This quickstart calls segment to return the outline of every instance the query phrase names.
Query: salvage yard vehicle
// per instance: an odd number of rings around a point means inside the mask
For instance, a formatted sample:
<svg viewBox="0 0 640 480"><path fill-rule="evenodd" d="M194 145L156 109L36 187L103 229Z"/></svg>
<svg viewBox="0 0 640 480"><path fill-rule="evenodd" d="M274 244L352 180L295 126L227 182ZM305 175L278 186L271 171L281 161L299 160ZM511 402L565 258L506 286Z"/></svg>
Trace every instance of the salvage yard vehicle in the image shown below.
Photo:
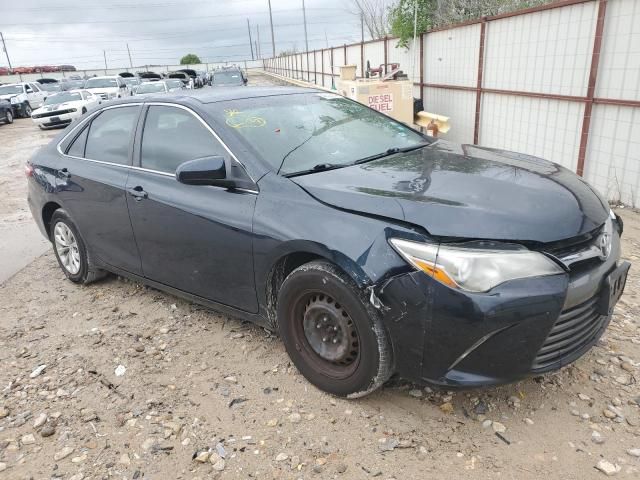
<svg viewBox="0 0 640 480"><path fill-rule="evenodd" d="M37 83L18 83L0 86L0 99L9 100L13 108L13 117L30 117L33 108L38 108L43 104L47 94L40 87Z"/></svg>
<svg viewBox="0 0 640 480"><path fill-rule="evenodd" d="M213 72L212 80L211 82L212 86L241 86L247 84L247 79L244 75L242 71L238 69L221 69Z"/></svg>
<svg viewBox="0 0 640 480"><path fill-rule="evenodd" d="M31 116L33 122L42 129L54 127L65 127L70 124L73 120L83 115L100 104L101 102L100 98L85 90L80 91L71 91L54 94L48 97L42 107L34 111Z"/></svg>
<svg viewBox="0 0 640 480"><path fill-rule="evenodd" d="M185 89L185 87L182 81L178 79L174 79L168 78L163 81L167 86L169 90L169 92L173 92L178 91Z"/></svg>
<svg viewBox="0 0 640 480"><path fill-rule="evenodd" d="M4 123L9 124L13 123L13 109L10 101L6 100L0 100L0 120Z"/></svg>
<svg viewBox="0 0 640 480"><path fill-rule="evenodd" d="M135 86L134 95L162 94L171 92L168 86L164 81L158 81L156 82L146 82L136 87ZM181 84L181 80L176 80L177 82Z"/></svg>
<svg viewBox="0 0 640 480"><path fill-rule="evenodd" d="M88 90L92 93L98 96L103 100L111 100L130 96L130 93L123 78L119 76L103 76L99 77L93 77L88 79L85 83L84 89Z"/></svg>
<svg viewBox="0 0 640 480"><path fill-rule="evenodd" d="M426 136L393 119L342 96L309 88L215 88L178 95L134 98L103 105L35 155L27 166L29 206L41 231L51 242L59 265L69 280L84 285L112 272L278 331L294 364L313 385L338 396L358 397L377 389L394 373L416 382L455 386L475 386L504 383L561 368L585 354L601 336L624 289L629 263L620 261L621 220L588 184L564 167L535 157L472 145L459 145Z"/></svg>

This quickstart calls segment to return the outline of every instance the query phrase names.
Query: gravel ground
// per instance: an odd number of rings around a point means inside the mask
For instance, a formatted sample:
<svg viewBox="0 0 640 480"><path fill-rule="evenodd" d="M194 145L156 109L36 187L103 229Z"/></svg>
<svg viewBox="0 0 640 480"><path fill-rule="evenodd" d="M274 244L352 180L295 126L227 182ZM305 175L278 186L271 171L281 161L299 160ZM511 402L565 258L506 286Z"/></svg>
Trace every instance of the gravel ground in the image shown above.
<svg viewBox="0 0 640 480"><path fill-rule="evenodd" d="M293 368L279 340L261 329L115 276L83 288L67 281L49 251L0 286L0 479L122 479L303 478L380 479L444 478L571 479L604 478L603 469L620 478L640 478L640 390L637 383L640 364L638 274L632 268L627 290L602 341L579 361L561 371L503 387L453 392L416 387L395 379L378 393L357 401L338 400L315 389ZM624 256L634 262L640 256L640 215L627 209L618 209L625 221ZM21 161L1 170L0 184L22 174L22 165L36 145L23 141L18 153L13 143L0 142L0 159L10 156ZM9 205L24 206L24 183L11 183ZM39 134L23 119L13 131L16 136Z"/></svg>

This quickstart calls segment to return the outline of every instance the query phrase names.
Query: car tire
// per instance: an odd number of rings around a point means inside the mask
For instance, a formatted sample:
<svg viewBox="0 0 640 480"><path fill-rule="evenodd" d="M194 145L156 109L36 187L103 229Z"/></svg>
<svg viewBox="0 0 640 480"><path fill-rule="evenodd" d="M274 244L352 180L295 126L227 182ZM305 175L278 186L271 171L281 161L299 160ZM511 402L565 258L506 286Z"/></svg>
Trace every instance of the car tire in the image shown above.
<svg viewBox="0 0 640 480"><path fill-rule="evenodd" d="M29 103L30 102L25 102L25 103L23 106L23 114L24 118L30 118L32 113L32 109Z"/></svg>
<svg viewBox="0 0 640 480"><path fill-rule="evenodd" d="M290 273L284 281L278 293L277 309L278 329L289 356L297 368L308 381L322 390L340 397L356 398L369 394L384 384L393 372L393 364L391 347L379 313L368 301L365 292L356 285L351 278L334 265L325 261L313 261L299 267Z"/></svg>
<svg viewBox="0 0 640 480"><path fill-rule="evenodd" d="M50 225L50 238L57 261L68 279L75 283L84 284L89 284L107 275L107 272L96 267L76 226L64 209L58 209L53 213ZM65 255L65 246L68 252Z"/></svg>
<svg viewBox="0 0 640 480"><path fill-rule="evenodd" d="M5 120L6 124L12 124L13 122L13 114L11 110L6 111L6 115Z"/></svg>

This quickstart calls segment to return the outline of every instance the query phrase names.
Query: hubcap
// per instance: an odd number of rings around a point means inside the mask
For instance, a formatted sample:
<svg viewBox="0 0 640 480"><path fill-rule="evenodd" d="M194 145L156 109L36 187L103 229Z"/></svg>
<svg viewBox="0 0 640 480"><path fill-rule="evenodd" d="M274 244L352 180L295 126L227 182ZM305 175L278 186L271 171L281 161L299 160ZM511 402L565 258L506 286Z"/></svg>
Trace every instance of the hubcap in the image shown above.
<svg viewBox="0 0 640 480"><path fill-rule="evenodd" d="M80 255L77 241L71 229L63 222L56 223L54 230L54 238L56 250L63 266L68 272L74 275L80 271Z"/></svg>
<svg viewBox="0 0 640 480"><path fill-rule="evenodd" d="M322 294L313 294L308 300L304 311L303 324L304 335L311 349L323 359L336 365L346 366L351 364L358 358L359 346L358 336L353 321L343 307L330 297Z"/></svg>

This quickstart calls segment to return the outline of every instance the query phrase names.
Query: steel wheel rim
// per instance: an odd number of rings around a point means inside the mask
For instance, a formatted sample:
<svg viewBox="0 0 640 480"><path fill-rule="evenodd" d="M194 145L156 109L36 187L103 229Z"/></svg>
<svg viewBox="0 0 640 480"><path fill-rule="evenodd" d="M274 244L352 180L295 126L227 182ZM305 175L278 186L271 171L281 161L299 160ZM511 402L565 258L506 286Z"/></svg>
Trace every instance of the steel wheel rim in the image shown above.
<svg viewBox="0 0 640 480"><path fill-rule="evenodd" d="M73 275L77 274L80 270L81 263L78 243L75 236L69 227L63 222L56 223L54 230L54 240L57 253L63 266L66 271Z"/></svg>
<svg viewBox="0 0 640 480"><path fill-rule="evenodd" d="M8 123L11 123L13 119L12 114L10 111L8 111L6 116Z"/></svg>
<svg viewBox="0 0 640 480"><path fill-rule="evenodd" d="M302 293L294 304L292 313L295 323L293 331L299 351L312 367L323 374L338 379L345 379L352 375L356 370L359 364L361 356L360 346L361 342L354 322L344 307L330 296L324 293L315 291Z"/></svg>

